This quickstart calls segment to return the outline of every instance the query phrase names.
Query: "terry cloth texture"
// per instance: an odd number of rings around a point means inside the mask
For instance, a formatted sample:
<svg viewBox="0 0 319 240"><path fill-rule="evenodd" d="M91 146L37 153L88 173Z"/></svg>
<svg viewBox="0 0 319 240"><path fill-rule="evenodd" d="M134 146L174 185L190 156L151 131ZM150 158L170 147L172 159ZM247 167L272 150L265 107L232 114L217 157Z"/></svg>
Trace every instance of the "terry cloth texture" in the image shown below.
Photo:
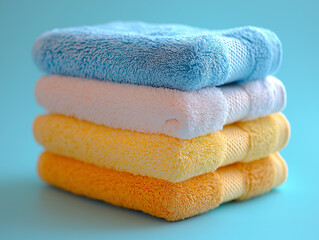
<svg viewBox="0 0 319 240"><path fill-rule="evenodd" d="M218 206L222 203L233 200L244 200L265 193L284 182L287 176L287 168L285 163L278 153L269 155L268 157L248 163L239 163L218 169L217 171L198 176L178 183L173 183L163 180L150 177L138 176L105 168L98 167L92 164L88 164L72 159L53 154L49 152L45 152L40 156L38 164L38 172L43 181L73 193L104 201L119 206L142 211L169 221L175 221L184 219L205 212Z"/></svg>
<svg viewBox="0 0 319 240"><path fill-rule="evenodd" d="M226 126L221 131L192 139L184 140L163 135L141 133L128 130L116 129L103 126L61 115L48 114L37 117L34 124L34 133L36 140L48 150L60 155L77 159L87 163L92 163L98 166L128 172L133 174L154 177L173 182L179 182L214 170L221 166L237 162L247 162L265 157L283 148L289 139L289 123L282 114L275 114L252 121L240 122Z"/></svg>
<svg viewBox="0 0 319 240"><path fill-rule="evenodd" d="M210 87L195 91L187 92L163 88L157 88L146 86L138 86L130 84L120 84L82 78L68 77L60 75L49 75L41 78L38 82L35 89L35 95L38 103L50 112L69 116L114 128L133 130L140 132L162 134L183 139L189 139L221 130L224 125L242 120L251 120L280 111L284 108L286 101L286 95L284 86L279 80L273 77L247 82L230 84L219 87Z"/></svg>
<svg viewBox="0 0 319 240"><path fill-rule="evenodd" d="M209 86L217 86L237 80L248 80L259 79L275 73L280 66L282 51L280 41L274 33L265 29L249 26L220 31L214 31L181 25L151 24L136 22L116 22L104 25L52 30L42 35L35 43L33 50L33 58L39 68L47 73L58 74L124 83L162 87L183 90L195 90Z"/></svg>

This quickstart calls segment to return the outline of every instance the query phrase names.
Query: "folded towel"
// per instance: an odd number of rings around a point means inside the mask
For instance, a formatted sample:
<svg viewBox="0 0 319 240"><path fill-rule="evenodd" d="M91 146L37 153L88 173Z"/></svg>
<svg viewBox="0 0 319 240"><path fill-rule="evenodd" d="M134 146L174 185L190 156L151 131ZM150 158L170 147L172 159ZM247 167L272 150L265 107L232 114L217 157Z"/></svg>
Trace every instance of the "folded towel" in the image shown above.
<svg viewBox="0 0 319 240"><path fill-rule="evenodd" d="M54 153L115 170L128 172L133 174L154 177L174 182L185 180L195 176L214 171L218 167L240 161L246 162L262 158L283 148L287 143L289 136L289 125L285 117L281 114L275 114L252 121L241 122L226 126L222 131L188 140L184 140L163 135L141 133L129 130L115 129L60 115L48 114L37 117L34 124L34 132L36 140L48 150Z"/></svg>
<svg viewBox="0 0 319 240"><path fill-rule="evenodd" d="M58 74L112 81L114 82L163 87L182 90L195 90L209 86L217 86L237 80L249 80L262 78L276 72L280 65L282 52L280 41L274 33L268 30L254 27L243 27L220 31L214 31L181 25L169 25L149 24L137 22L117 22L103 25L63 29L56 29L41 36L36 42L33 49L33 58L40 69L51 74Z"/></svg>
<svg viewBox="0 0 319 240"><path fill-rule="evenodd" d="M286 97L284 86L279 80L273 77L268 77L264 79L241 83L235 83L218 87L209 87L197 91L187 92L162 88L155 88L147 86L139 86L128 84L120 84L82 78L67 77L60 75L49 75L41 78L36 85L35 94L38 103L50 112L69 116L114 128L133 130L141 132L163 134L184 139L189 139L221 130L224 125L241 120L250 120L276 112L281 111L285 105Z"/></svg>
<svg viewBox="0 0 319 240"><path fill-rule="evenodd" d="M216 171L192 178L178 183L174 183L150 177L137 176L127 173L99 167L92 164L86 164L80 161L46 152L40 156L38 164L38 172L43 181L76 194L82 195L107 202L119 206L139 210L170 221L175 221L180 220L205 212L218 206L222 203L237 199L238 200L244 200L262 194L283 183L287 176L287 168L285 163L279 154L272 154L266 158L248 163L239 163L229 166L221 168Z"/></svg>

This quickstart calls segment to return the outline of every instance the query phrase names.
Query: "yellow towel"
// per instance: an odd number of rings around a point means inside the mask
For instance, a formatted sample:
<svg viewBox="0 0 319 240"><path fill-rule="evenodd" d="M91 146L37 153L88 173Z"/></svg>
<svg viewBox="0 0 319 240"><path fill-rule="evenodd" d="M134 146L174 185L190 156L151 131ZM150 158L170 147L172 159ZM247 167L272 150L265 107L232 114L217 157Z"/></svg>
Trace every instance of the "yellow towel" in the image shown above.
<svg viewBox="0 0 319 240"><path fill-rule="evenodd" d="M236 199L243 200L267 192L271 189L283 183L287 176L287 168L285 163L278 153L274 153L263 159L254 161L247 163L238 163L228 166L220 168L214 172L204 174L181 182L175 183L151 177L139 176L135 176L129 173L98 167L92 164L87 164L77 160L60 156L49 152L44 152L40 157L38 164L38 171L41 178L46 182L76 194L83 195L92 198L105 201L118 206L139 210L170 221L175 221L190 217L207 211L216 207L222 203Z"/></svg>
<svg viewBox="0 0 319 240"><path fill-rule="evenodd" d="M98 166L131 173L135 175L140 175L158 178L173 182L179 182L215 170L219 167L236 162L247 162L261 158L279 150L285 146L289 137L289 125L285 117L281 114L274 114L257 120L238 123L226 126L222 131L191 139L180 139L163 135L141 133L129 130L115 129L60 115L48 114L36 118L34 125L34 132L36 140L48 150L60 155L77 159L87 163L92 163Z"/></svg>

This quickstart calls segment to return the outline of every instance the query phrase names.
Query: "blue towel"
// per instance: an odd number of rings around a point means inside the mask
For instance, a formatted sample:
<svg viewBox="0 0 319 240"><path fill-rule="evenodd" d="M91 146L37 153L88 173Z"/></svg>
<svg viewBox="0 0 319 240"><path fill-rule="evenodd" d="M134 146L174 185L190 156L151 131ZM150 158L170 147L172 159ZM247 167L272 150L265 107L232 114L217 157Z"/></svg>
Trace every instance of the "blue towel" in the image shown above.
<svg viewBox="0 0 319 240"><path fill-rule="evenodd" d="M124 83L162 87L188 91L210 86L216 86L239 80L252 80L262 78L276 72L280 65L282 52L280 41L274 33L265 29L253 27L242 27L220 31L214 31L181 25L155 24L150 24L138 22L114 22L104 25L77 27L79 28L58 29L45 33L37 39L33 49L33 57L40 69L50 74L58 74Z"/></svg>

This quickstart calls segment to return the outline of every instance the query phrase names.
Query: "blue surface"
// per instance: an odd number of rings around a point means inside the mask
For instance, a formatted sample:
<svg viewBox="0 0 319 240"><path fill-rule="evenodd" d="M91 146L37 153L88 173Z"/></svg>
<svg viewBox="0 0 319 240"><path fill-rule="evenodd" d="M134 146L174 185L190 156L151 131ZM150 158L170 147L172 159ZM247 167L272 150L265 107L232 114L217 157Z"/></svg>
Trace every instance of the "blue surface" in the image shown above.
<svg viewBox="0 0 319 240"><path fill-rule="evenodd" d="M237 239L318 239L319 189L318 185L319 153L319 93L318 65L319 61L318 1L280 1L276 0L258 1L189 1L160 1L151 4L147 1L78 1L14 1L0 1L0 74L1 88L0 101L1 107L0 160L0 239L108 239L119 239L127 237L134 239L174 239L182 238ZM78 197L43 184L37 177L35 166L41 147L34 142L31 129L33 119L38 114L44 112L35 102L33 95L34 84L41 75L32 61L31 50L34 40L43 32L55 28L104 23L115 20L139 20L158 23L181 23L200 27L221 29L245 25L253 25L272 29L278 34L283 44L284 55L282 65L277 75L285 84L288 92L288 105L284 112L291 122L292 131L291 140L288 146L282 153L289 165L289 178L285 184L267 195L244 202L229 203L200 216L176 223L169 223L142 213L119 208L100 202Z"/></svg>

